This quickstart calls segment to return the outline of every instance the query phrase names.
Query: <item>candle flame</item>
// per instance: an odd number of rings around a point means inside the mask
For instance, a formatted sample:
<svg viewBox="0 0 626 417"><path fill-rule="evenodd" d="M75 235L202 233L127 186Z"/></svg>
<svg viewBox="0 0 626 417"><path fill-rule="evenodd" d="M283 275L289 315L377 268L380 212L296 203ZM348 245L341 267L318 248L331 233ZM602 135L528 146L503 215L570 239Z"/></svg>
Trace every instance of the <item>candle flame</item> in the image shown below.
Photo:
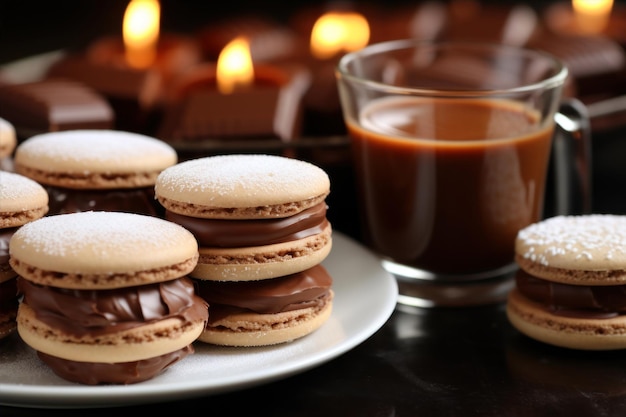
<svg viewBox="0 0 626 417"><path fill-rule="evenodd" d="M253 83L254 79L254 70L251 57L249 41L244 37L237 37L225 46L218 57L216 74L218 90L224 94L229 94L239 87L244 87Z"/></svg>
<svg viewBox="0 0 626 417"><path fill-rule="evenodd" d="M572 6L574 10L577 24L580 30L587 34L596 34L602 32L607 26L613 5L613 0L572 0Z"/></svg>
<svg viewBox="0 0 626 417"><path fill-rule="evenodd" d="M160 6L158 0L131 0L126 9L123 22L123 36L125 48L125 54L127 62L131 67L141 69L146 68L153 64L156 58L156 51L159 34L160 16Z"/></svg>
<svg viewBox="0 0 626 417"><path fill-rule="evenodd" d="M314 24L311 35L311 52L316 58L323 59L331 58L341 52L348 52L357 50L367 45L369 41L370 33L369 25L365 17L358 13L354 12L330 12L321 16Z"/></svg>

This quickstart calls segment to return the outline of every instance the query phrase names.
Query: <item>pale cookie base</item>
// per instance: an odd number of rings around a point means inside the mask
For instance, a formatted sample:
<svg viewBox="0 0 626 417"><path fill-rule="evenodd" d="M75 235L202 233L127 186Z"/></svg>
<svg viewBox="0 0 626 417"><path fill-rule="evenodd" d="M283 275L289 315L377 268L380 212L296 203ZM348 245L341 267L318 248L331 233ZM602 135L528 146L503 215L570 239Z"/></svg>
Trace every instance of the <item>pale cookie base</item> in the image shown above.
<svg viewBox="0 0 626 417"><path fill-rule="evenodd" d="M14 167L15 171L40 183L50 185L73 189L116 189L148 187L153 186L160 171L160 170L141 172L130 172L110 174L110 173L89 172L85 173L81 172L62 172L48 171L37 169L15 162Z"/></svg>
<svg viewBox="0 0 626 417"><path fill-rule="evenodd" d="M197 266L189 275L195 278L206 280L233 281L244 281L266 279L292 274L305 270L322 262L328 255L332 248L332 242L331 227L329 226L320 234L291 242L263 246L243 248L199 248L200 255Z"/></svg>
<svg viewBox="0 0 626 417"><path fill-rule="evenodd" d="M38 219L42 217L48 213L49 209L48 204L44 206L39 208L17 212L0 212L0 228L16 227Z"/></svg>
<svg viewBox="0 0 626 417"><path fill-rule="evenodd" d="M321 327L329 318L332 312L332 299L334 295L332 291L328 300L321 308L310 308L274 314L259 314L249 313L230 316L208 327L197 340L211 344L238 347L266 346L289 342L309 334Z"/></svg>
<svg viewBox="0 0 626 417"><path fill-rule="evenodd" d="M622 269L590 270L567 269L547 266L530 260L516 254L515 260L522 269L533 276L560 283L578 285L592 285L605 286L626 284L626 270Z"/></svg>
<svg viewBox="0 0 626 417"><path fill-rule="evenodd" d="M170 199L157 194L158 201L168 210L175 213L192 217L215 219L239 220L254 219L272 219L289 217L322 203L326 198L329 193L327 193L305 200L273 205L254 205L250 207L213 207L181 202L176 200Z"/></svg>
<svg viewBox="0 0 626 417"><path fill-rule="evenodd" d="M111 363L128 362L147 359L178 350L193 343L203 331L205 326L204 321L184 325L179 319L167 319L136 328L123 331L112 334L93 337L87 336L80 338L60 332L37 319L32 309L23 302L18 309L17 318L17 331L24 342L34 349L59 358L82 362L92 362Z"/></svg>
<svg viewBox="0 0 626 417"><path fill-rule="evenodd" d="M91 274L63 273L43 270L27 264L14 257L10 259L10 264L17 274L30 281L38 284L62 288L86 290L120 288L169 281L186 275L193 270L197 263L197 255L183 262L165 267L131 273Z"/></svg>
<svg viewBox="0 0 626 417"><path fill-rule="evenodd" d="M587 350L613 350L626 348L626 315L608 319L590 319L563 317L551 314L539 304L529 300L514 289L509 295L507 306L507 316L511 324L522 333L533 339L556 346L574 349Z"/></svg>

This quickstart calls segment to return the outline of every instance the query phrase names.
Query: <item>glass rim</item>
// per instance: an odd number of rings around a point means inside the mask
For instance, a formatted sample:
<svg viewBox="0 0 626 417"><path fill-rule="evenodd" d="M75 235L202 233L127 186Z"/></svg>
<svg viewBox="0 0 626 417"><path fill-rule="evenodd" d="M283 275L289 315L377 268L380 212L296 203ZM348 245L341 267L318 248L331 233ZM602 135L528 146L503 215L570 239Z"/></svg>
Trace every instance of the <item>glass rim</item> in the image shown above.
<svg viewBox="0 0 626 417"><path fill-rule="evenodd" d="M370 88L393 94L404 95L417 95L440 96L450 95L457 96L487 96L506 95L553 88L564 85L569 72L567 67L563 61L550 53L537 49L491 42L475 41L452 41L408 39L389 40L368 45L359 50L346 53L339 60L335 68L337 79L343 79L366 86ZM348 70L348 65L356 60L391 51L397 51L417 46L421 46L434 48L451 47L471 48L482 51L493 50L500 50L543 59L551 64L554 69L554 74L541 80L523 85L508 88L446 89L406 86L397 86L355 75Z"/></svg>

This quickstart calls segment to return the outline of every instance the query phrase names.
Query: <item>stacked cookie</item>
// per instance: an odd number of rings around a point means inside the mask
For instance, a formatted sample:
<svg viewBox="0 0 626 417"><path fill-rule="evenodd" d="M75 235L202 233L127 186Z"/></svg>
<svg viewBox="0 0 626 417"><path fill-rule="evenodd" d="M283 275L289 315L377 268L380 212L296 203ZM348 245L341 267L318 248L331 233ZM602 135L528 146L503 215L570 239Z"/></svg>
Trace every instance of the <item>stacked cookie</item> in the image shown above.
<svg viewBox="0 0 626 417"><path fill-rule="evenodd" d="M50 196L50 214L61 214L94 210L130 212L156 216L161 216L161 208L154 198L154 183L158 174L165 168L175 164L178 157L176 152L171 146L160 140L147 136L129 132L106 130L70 130L40 134L29 138L18 145L14 157L15 171L44 185Z"/></svg>
<svg viewBox="0 0 626 417"><path fill-rule="evenodd" d="M190 232L175 224L156 217L131 213L91 211L47 216L20 227L12 236L9 247L10 265L18 273L17 286L23 297L17 313L17 330L20 336L56 374L67 380L84 384L130 384L150 379L194 351L192 344L204 330L208 316L207 303L196 295L193 282L186 276L197 265L198 249L196 240Z"/></svg>
<svg viewBox="0 0 626 417"><path fill-rule="evenodd" d="M16 325L16 315L18 307L18 295L16 283L17 274L9 264L9 245L11 238L18 228L27 223L43 217L48 212L48 195L43 187L35 181L15 173L0 171L0 340L14 332Z"/></svg>
<svg viewBox="0 0 626 417"><path fill-rule="evenodd" d="M196 280L199 294L209 303L209 323L198 340L208 343L231 346L261 346L286 342L305 336L318 328L329 318L332 308L332 279L321 264L332 248L332 228L326 217L327 206L325 200L330 191L329 177L322 169L307 162L281 156L246 154L214 156L186 161L165 169L156 179L155 196L166 210L165 218L186 228L196 237L199 245L199 261L190 275Z"/></svg>
<svg viewBox="0 0 626 417"><path fill-rule="evenodd" d="M576 216L557 216L529 226L519 232L516 241L516 260L520 268L516 276L516 286L510 293L507 305L507 315L513 326L531 338L550 344L573 349L594 350L626 349L626 216L602 214Z"/></svg>

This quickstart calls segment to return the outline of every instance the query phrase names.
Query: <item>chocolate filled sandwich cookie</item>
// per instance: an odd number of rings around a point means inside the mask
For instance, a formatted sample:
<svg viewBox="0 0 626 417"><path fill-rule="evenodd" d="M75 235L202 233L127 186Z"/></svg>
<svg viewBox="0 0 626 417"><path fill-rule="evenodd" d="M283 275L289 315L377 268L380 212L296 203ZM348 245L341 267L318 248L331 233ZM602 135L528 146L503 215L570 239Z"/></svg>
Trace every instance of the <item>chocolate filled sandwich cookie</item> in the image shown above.
<svg viewBox="0 0 626 417"><path fill-rule="evenodd" d="M117 211L151 215L161 217L163 208L154 200L154 184L157 176L164 169L175 164L178 159L176 151L166 143L156 138L130 132L107 130L67 130L69 131L51 132L33 136L19 144L15 152L14 161L15 171L40 183L46 188L50 197L50 214L62 214L87 211Z"/></svg>
<svg viewBox="0 0 626 417"><path fill-rule="evenodd" d="M610 350L626 348L626 216L603 214L576 216L559 216L547 219L527 227L519 232L516 241L516 261L520 268L516 276L516 285L509 295L507 306L507 316L512 325L522 333L541 342L567 348L586 350Z"/></svg>
<svg viewBox="0 0 626 417"><path fill-rule="evenodd" d="M195 351L192 344L204 330L208 317L207 303L196 295L193 282L187 275L197 264L197 242L191 233L176 224L151 216L117 212L83 212L48 216L22 226L12 237L10 243L10 265L18 273L17 286L23 297L17 313L17 330L20 336L57 375L69 381L85 384L129 384L151 379Z"/></svg>
<svg viewBox="0 0 626 417"><path fill-rule="evenodd" d="M330 191L329 177L322 169L303 161L277 156L248 154L208 157L184 162L163 171L157 179L154 193L166 210L166 219L184 226L194 234L199 244L200 260L190 275L197 282L198 294L209 303L209 323L198 340L209 343L228 346L262 346L292 341L316 330L331 316L333 298L332 279L321 264L332 248L332 228L326 217L326 197Z"/></svg>
<svg viewBox="0 0 626 417"><path fill-rule="evenodd" d="M332 244L332 228L326 217L327 206L325 200L330 191L329 177L321 168L303 161L279 156L249 154L206 157L183 162L164 170L157 178L155 188L156 197L166 210L165 218L190 230L198 240L200 257L192 276L199 279L242 281L272 278L302 271L318 264L329 254Z"/></svg>
<svg viewBox="0 0 626 417"><path fill-rule="evenodd" d="M20 226L43 217L48 212L48 194L40 184L26 177L10 172L0 171L0 339L5 337L14 332L16 328L16 317L18 306L18 296L16 282L17 273L11 267L9 261L9 243L12 236Z"/></svg>

